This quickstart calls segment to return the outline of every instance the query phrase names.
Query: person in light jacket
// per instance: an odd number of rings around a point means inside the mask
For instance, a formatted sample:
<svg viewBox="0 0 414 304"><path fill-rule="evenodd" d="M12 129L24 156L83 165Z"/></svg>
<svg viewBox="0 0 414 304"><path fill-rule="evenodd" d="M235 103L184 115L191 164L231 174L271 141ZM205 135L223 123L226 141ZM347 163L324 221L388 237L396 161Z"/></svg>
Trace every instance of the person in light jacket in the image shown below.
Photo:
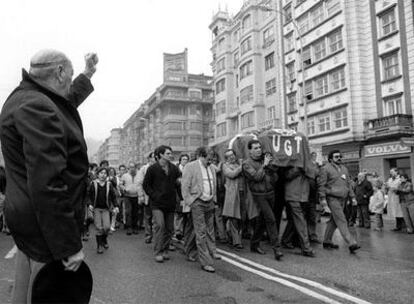
<svg viewBox="0 0 414 304"><path fill-rule="evenodd" d="M402 174L400 178L401 179L401 183L397 191L400 197L400 203L408 235L414 233L414 197L413 186L409 179L408 174Z"/></svg>
<svg viewBox="0 0 414 304"><path fill-rule="evenodd" d="M355 194L357 202L357 206L359 223L359 227L364 227L370 230L370 217L368 207L370 198L373 194L373 190L371 182L368 181L364 172L360 172L358 175L358 179L357 183L355 187Z"/></svg>

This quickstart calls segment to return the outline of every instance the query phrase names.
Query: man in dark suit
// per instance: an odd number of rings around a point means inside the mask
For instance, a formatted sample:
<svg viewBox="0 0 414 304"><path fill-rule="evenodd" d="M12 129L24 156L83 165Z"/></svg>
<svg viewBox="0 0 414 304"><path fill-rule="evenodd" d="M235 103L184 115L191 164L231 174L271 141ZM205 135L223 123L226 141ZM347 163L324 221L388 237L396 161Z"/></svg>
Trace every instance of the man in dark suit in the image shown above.
<svg viewBox="0 0 414 304"><path fill-rule="evenodd" d="M29 72L23 71L23 79L18 87L13 91L4 104L0 117L0 136L4 158L8 183L6 191L7 200L5 210L11 232L18 249L15 285L12 303L25 303L31 296L31 285L32 279L44 264L56 260L61 260L67 271L76 271L84 259L80 234L84 216L84 208L83 204L86 193L88 169L87 149L83 134L82 124L77 108L93 90L90 80L95 71L98 60L96 54L87 54L85 58L86 66L85 71L72 82L73 72L72 64L65 54L54 50L44 50L39 52L31 59Z"/></svg>

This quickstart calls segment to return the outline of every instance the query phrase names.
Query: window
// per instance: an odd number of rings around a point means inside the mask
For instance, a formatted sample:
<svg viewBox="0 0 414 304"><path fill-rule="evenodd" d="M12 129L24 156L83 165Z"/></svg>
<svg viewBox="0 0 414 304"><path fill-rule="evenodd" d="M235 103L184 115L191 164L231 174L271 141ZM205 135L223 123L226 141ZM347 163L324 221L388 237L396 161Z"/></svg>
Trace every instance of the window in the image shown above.
<svg viewBox="0 0 414 304"><path fill-rule="evenodd" d="M333 119L334 125L336 129L343 128L348 126L347 111L346 109L340 109L342 110L335 111L333 114Z"/></svg>
<svg viewBox="0 0 414 304"><path fill-rule="evenodd" d="M315 121L313 119L309 119L307 123L308 124L307 129L308 127L308 135L312 135L315 134Z"/></svg>
<svg viewBox="0 0 414 304"><path fill-rule="evenodd" d="M296 94L294 93L295 94L291 94L287 96L288 106L288 112L291 113L297 111L296 98Z"/></svg>
<svg viewBox="0 0 414 304"><path fill-rule="evenodd" d="M190 124L190 128L191 130L202 131L202 123L200 122L191 122Z"/></svg>
<svg viewBox="0 0 414 304"><path fill-rule="evenodd" d="M285 52L287 52L291 51L294 47L294 42L293 33L289 34L289 35L285 37Z"/></svg>
<svg viewBox="0 0 414 304"><path fill-rule="evenodd" d="M267 111L267 116L269 120L272 120L276 118L276 111L275 106L272 106L268 108Z"/></svg>
<svg viewBox="0 0 414 304"><path fill-rule="evenodd" d="M308 100L312 100L313 98L313 90L312 81L307 81L304 90L305 90L304 94L306 99Z"/></svg>
<svg viewBox="0 0 414 304"><path fill-rule="evenodd" d="M296 0L296 6L298 6L307 1L305 0Z"/></svg>
<svg viewBox="0 0 414 304"><path fill-rule="evenodd" d="M334 71L330 74L330 87L331 91L336 91L344 87L345 87L345 72L343 67L342 69Z"/></svg>
<svg viewBox="0 0 414 304"><path fill-rule="evenodd" d="M189 94L190 98L199 99L201 99L201 95L202 95L200 91L189 91Z"/></svg>
<svg viewBox="0 0 414 304"><path fill-rule="evenodd" d="M323 39L317 42L313 45L314 52L314 56L315 60L316 61L320 60L326 56L326 46L325 39Z"/></svg>
<svg viewBox="0 0 414 304"><path fill-rule="evenodd" d="M235 76L235 87L238 88L239 86L239 76L237 73Z"/></svg>
<svg viewBox="0 0 414 304"><path fill-rule="evenodd" d="M241 80L246 77L252 74L252 60L249 61L243 64L240 68L240 80Z"/></svg>
<svg viewBox="0 0 414 304"><path fill-rule="evenodd" d="M326 3L327 16L329 17L333 15L341 9L340 5L340 1L338 0L327 0Z"/></svg>
<svg viewBox="0 0 414 304"><path fill-rule="evenodd" d="M221 101L216 104L216 109L217 113L216 115L218 116L222 114L225 114L226 112L226 101L224 100Z"/></svg>
<svg viewBox="0 0 414 304"><path fill-rule="evenodd" d="M398 53L394 53L392 54L387 56L382 59L383 61L384 80L388 80L393 78L397 76L399 76L400 72L399 73Z"/></svg>
<svg viewBox="0 0 414 304"><path fill-rule="evenodd" d="M315 97L317 97L325 95L328 93L328 76L326 75L323 76L318 78L314 81L315 83Z"/></svg>
<svg viewBox="0 0 414 304"><path fill-rule="evenodd" d="M286 67L288 80L289 82L293 82L296 78L295 71L295 64L296 63L293 62L289 63Z"/></svg>
<svg viewBox="0 0 414 304"><path fill-rule="evenodd" d="M179 131L185 130L185 122L170 122L166 124L166 130L170 130Z"/></svg>
<svg viewBox="0 0 414 304"><path fill-rule="evenodd" d="M181 136L177 137L170 137L169 140L169 144L172 146L185 146L185 137Z"/></svg>
<svg viewBox="0 0 414 304"><path fill-rule="evenodd" d="M287 23L291 21L292 19L292 7L293 6L289 5L285 8L284 9L284 22Z"/></svg>
<svg viewBox="0 0 414 304"><path fill-rule="evenodd" d="M216 82L216 94L218 94L224 91L225 89L225 80L224 78Z"/></svg>
<svg viewBox="0 0 414 304"><path fill-rule="evenodd" d="M309 19L308 14L305 14L305 15L299 18L298 21L297 21L300 34L302 34L308 31L309 29Z"/></svg>
<svg viewBox="0 0 414 304"><path fill-rule="evenodd" d="M266 71L274 67L275 63L274 65L274 52L271 53L265 57L265 69Z"/></svg>
<svg viewBox="0 0 414 304"><path fill-rule="evenodd" d="M218 73L224 70L225 68L225 58L223 58L218 61L216 66L217 72Z"/></svg>
<svg viewBox="0 0 414 304"><path fill-rule="evenodd" d="M403 112L402 107L402 103L401 96L396 97L388 98L384 100L385 106L385 111L388 116L394 115L397 114L402 114Z"/></svg>
<svg viewBox="0 0 414 304"><path fill-rule="evenodd" d="M319 121L318 126L319 132L326 132L331 130L330 117L330 115L325 115L327 116L322 116L318 119Z"/></svg>
<svg viewBox="0 0 414 304"><path fill-rule="evenodd" d="M241 116L241 128L243 129L247 128L252 127L254 126L254 122L253 120L254 116L254 112L252 111L247 113L246 113Z"/></svg>
<svg viewBox="0 0 414 304"><path fill-rule="evenodd" d="M265 83L266 91L266 96L269 96L275 93L276 91L276 79L274 78L270 80Z"/></svg>
<svg viewBox="0 0 414 304"><path fill-rule="evenodd" d="M274 30L273 26L271 26L263 32L263 41L264 47L268 47L269 46L275 41Z"/></svg>
<svg viewBox="0 0 414 304"><path fill-rule="evenodd" d="M304 67L308 66L312 64L311 54L311 50L310 47L306 47L308 48L303 49L303 53L302 58L304 66Z"/></svg>
<svg viewBox="0 0 414 304"><path fill-rule="evenodd" d="M202 138L199 136L190 136L189 139L189 145L195 147L193 146L197 146L197 147L201 145Z"/></svg>
<svg viewBox="0 0 414 304"><path fill-rule="evenodd" d="M252 49L251 37L248 37L248 38L244 40L241 44L241 55L245 55L244 54Z"/></svg>
<svg viewBox="0 0 414 304"><path fill-rule="evenodd" d="M225 40L225 38L221 38L218 43L218 50L219 52L224 50Z"/></svg>
<svg viewBox="0 0 414 304"><path fill-rule="evenodd" d="M169 109L169 114L176 115L185 115L185 108L180 106L171 106Z"/></svg>
<svg viewBox="0 0 414 304"><path fill-rule="evenodd" d="M251 20L251 16L249 15L247 15L247 16L243 18L242 25L243 31L245 31L250 28L252 24Z"/></svg>
<svg viewBox="0 0 414 304"><path fill-rule="evenodd" d="M233 38L234 44L238 44L239 36L239 30L236 30L233 34Z"/></svg>
<svg viewBox="0 0 414 304"><path fill-rule="evenodd" d="M339 30L334 32L328 36L328 40L330 52L332 53L337 51L343 48L342 36L341 29Z"/></svg>
<svg viewBox="0 0 414 304"><path fill-rule="evenodd" d="M234 66L237 67L239 62L239 53L237 52L235 53L234 54L234 59L233 57L234 61Z"/></svg>
<svg viewBox="0 0 414 304"><path fill-rule="evenodd" d="M313 24L313 26L316 26L320 24L324 19L324 12L323 5L319 5L311 11L311 16Z"/></svg>
<svg viewBox="0 0 414 304"><path fill-rule="evenodd" d="M250 85L240 91L240 103L243 104L249 102L253 100L253 85Z"/></svg>
<svg viewBox="0 0 414 304"><path fill-rule="evenodd" d="M392 10L388 12L380 17L381 21L382 32L382 36L384 36L397 30L396 20L395 16L395 12L393 8Z"/></svg>
<svg viewBox="0 0 414 304"><path fill-rule="evenodd" d="M217 137L221 137L226 136L226 122L225 122L218 124L216 127Z"/></svg>

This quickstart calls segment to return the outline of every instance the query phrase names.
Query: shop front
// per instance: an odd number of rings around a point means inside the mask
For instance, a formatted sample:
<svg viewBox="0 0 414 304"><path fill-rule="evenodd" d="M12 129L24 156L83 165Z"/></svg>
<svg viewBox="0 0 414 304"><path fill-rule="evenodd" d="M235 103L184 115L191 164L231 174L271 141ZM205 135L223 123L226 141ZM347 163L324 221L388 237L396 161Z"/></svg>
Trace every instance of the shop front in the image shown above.
<svg viewBox="0 0 414 304"><path fill-rule="evenodd" d="M360 164L362 169L366 170L369 172L377 172L385 181L389 176L389 170L392 168L398 168L400 174L408 174L411 178L414 171L414 161L412 153L412 146L401 140L398 141L384 142L366 145L364 147L362 151L362 156Z"/></svg>

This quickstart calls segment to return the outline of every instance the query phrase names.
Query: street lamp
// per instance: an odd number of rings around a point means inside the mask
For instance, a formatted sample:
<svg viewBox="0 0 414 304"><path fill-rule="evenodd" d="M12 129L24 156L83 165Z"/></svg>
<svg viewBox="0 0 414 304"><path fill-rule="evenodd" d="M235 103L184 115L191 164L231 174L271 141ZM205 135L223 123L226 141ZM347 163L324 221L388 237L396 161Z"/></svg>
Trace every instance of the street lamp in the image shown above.
<svg viewBox="0 0 414 304"><path fill-rule="evenodd" d="M304 116L303 127L302 125L303 132L306 136L308 135L307 116L307 100L305 94L306 75L305 74L303 60L303 39L299 29L298 25L294 20L292 16L288 16L284 12L272 7L268 4L263 4L258 7L266 11L272 11L287 19L289 17L291 18L290 22L292 23L297 34L299 38L300 48L300 69L302 73L302 85L301 96L303 104L304 112ZM300 119L300 113L299 115L298 119ZM299 112L299 106L298 108L298 114ZM298 104L297 101L296 104Z"/></svg>

